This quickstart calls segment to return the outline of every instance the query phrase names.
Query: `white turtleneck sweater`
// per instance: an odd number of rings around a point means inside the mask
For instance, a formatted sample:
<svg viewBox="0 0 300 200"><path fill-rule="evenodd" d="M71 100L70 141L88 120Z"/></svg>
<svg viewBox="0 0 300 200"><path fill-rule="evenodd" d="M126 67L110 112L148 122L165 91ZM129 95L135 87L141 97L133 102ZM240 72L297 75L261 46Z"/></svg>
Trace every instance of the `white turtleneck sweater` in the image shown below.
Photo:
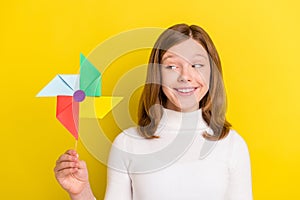
<svg viewBox="0 0 300 200"><path fill-rule="evenodd" d="M105 199L108 200L252 200L252 191L250 161L247 145L239 134L235 131L231 130L226 138L215 142L205 140L201 135L205 131L211 134L211 130L202 117L202 110L186 113L177 112L172 110L164 109L164 113L160 123L156 134L160 137L156 139L145 139L139 135L136 128L131 128L124 131L116 137L111 150L108 169L108 179Z"/></svg>

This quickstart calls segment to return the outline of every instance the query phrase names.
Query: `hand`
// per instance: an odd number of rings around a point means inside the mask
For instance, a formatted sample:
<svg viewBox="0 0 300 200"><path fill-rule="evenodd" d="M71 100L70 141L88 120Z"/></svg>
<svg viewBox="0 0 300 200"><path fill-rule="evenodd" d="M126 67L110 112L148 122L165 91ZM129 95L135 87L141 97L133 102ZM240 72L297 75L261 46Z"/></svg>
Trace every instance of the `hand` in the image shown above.
<svg viewBox="0 0 300 200"><path fill-rule="evenodd" d="M71 195L76 195L82 193L88 186L89 188L88 173L87 168L85 162L78 159L78 155L76 151L74 150L69 150L59 157L60 158L56 161L56 165L54 169L55 175L56 178L59 184Z"/></svg>

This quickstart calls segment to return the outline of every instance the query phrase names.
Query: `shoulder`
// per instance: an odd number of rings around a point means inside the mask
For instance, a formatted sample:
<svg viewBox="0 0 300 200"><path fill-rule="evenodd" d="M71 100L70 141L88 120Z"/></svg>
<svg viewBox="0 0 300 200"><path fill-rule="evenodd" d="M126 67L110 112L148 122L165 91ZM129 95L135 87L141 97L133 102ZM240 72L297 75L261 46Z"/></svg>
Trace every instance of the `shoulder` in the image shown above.
<svg viewBox="0 0 300 200"><path fill-rule="evenodd" d="M228 159L233 159L240 156L244 156L248 154L248 147L243 137L236 131L231 129L226 137L222 139L215 142L215 152L218 154L222 155Z"/></svg>
<svg viewBox="0 0 300 200"><path fill-rule="evenodd" d="M224 140L224 142L229 143L233 145L238 145L247 146L247 145L243 137L236 131L232 129L231 129L226 137L220 141Z"/></svg>
<svg viewBox="0 0 300 200"><path fill-rule="evenodd" d="M236 131L231 129L229 132L229 134L223 139L226 144L230 149L233 155L244 153L242 154L248 154L248 146L244 138Z"/></svg>
<svg viewBox="0 0 300 200"><path fill-rule="evenodd" d="M245 161L249 162L249 153L248 146L246 142L242 136L236 131L231 129L228 135L224 140L225 141L229 144L230 151L230 155L231 165L234 166L239 162L243 162Z"/></svg>
<svg viewBox="0 0 300 200"><path fill-rule="evenodd" d="M137 128L136 127L132 127L127 129L126 129L116 136L116 137L113 142L113 145L119 148L124 149L128 147L128 144L132 143L134 141L141 140L145 139L145 138L141 136L138 132Z"/></svg>
<svg viewBox="0 0 300 200"><path fill-rule="evenodd" d="M229 137L231 137L233 147L233 151L241 151L241 153L245 153L248 154L248 146L245 140L239 133L234 130L231 130L229 133Z"/></svg>
<svg viewBox="0 0 300 200"><path fill-rule="evenodd" d="M211 156L216 156L220 158L228 160L229 159L231 159L236 156L237 153L242 150L243 151L247 151L248 149L247 145L243 137L236 131L231 129L226 137L216 141L211 141L205 140L204 145L203 143L202 154L200 155L208 155L208 153L212 152Z"/></svg>
<svg viewBox="0 0 300 200"><path fill-rule="evenodd" d="M116 136L114 140L114 143L118 143L123 142L126 140L131 139L142 139L143 137L141 135L140 136L136 127L132 127L127 129L126 129Z"/></svg>

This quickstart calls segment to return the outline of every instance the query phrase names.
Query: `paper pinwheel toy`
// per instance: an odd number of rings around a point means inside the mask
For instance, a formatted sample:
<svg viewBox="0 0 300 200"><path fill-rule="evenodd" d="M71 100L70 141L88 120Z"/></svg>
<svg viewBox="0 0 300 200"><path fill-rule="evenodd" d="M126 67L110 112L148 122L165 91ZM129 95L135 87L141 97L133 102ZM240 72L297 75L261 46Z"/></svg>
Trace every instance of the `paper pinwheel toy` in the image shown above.
<svg viewBox="0 0 300 200"><path fill-rule="evenodd" d="M67 130L78 140L79 121L79 117L88 118L94 118L96 117L101 119L115 106L122 100L122 97L101 96L102 83L101 74L93 65L83 54L80 54L80 74L70 75L58 75L40 91L37 95L37 97L44 97L57 96L56 117Z"/></svg>

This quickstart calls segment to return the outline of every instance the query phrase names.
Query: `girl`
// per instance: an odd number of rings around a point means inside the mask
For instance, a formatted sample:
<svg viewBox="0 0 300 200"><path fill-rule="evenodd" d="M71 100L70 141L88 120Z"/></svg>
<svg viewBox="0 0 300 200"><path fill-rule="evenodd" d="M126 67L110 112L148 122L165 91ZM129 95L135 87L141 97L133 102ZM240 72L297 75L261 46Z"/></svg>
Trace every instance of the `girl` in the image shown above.
<svg viewBox="0 0 300 200"><path fill-rule="evenodd" d="M192 200L196 199L211 200L252 200L251 170L248 149L246 144L239 134L230 129L231 125L225 118L226 102L225 90L223 84L221 63L216 48L208 35L201 27L194 25L179 24L169 28L160 35L151 52L148 68L146 83L139 104L138 127L127 129L117 136L112 146L108 166L108 178L105 199L110 200L172 200L176 199ZM70 195L71 199L94 199L88 180L88 174L85 162L78 159L77 153L73 150L69 150L57 160L54 172L59 183Z"/></svg>

